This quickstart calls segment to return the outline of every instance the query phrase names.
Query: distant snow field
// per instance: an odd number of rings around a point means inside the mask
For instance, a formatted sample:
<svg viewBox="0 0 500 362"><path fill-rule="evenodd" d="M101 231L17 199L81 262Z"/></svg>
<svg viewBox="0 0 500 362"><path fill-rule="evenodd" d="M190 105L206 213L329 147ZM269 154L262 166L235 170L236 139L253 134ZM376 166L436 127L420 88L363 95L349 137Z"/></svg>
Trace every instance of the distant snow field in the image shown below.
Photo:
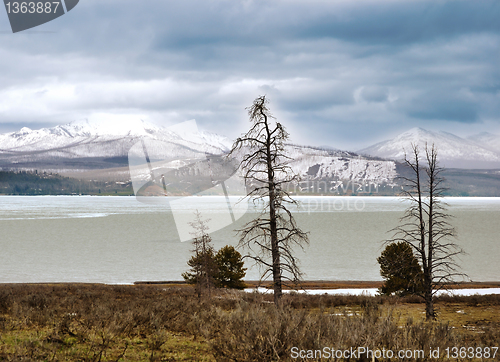
<svg viewBox="0 0 500 362"><path fill-rule="evenodd" d="M325 294L330 295L361 295L374 296L378 294L378 288L369 288L365 289L355 288L349 289L317 289L299 290L295 292L299 293L303 293L311 295L321 295ZM438 291L437 295L447 294L452 295L460 296L483 295L496 294L500 294L500 288L470 288L468 289L456 289L445 291L446 290ZM244 290L247 292L253 292L256 290L261 293L271 293L272 290L265 288L248 288ZM285 293L292 292L291 290L284 290Z"/></svg>

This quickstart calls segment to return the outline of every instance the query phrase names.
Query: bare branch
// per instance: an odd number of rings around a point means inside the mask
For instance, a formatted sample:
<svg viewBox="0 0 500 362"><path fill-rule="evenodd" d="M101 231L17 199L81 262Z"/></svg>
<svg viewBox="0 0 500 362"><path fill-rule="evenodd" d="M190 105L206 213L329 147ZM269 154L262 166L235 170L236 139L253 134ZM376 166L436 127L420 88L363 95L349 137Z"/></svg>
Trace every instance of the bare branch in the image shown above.
<svg viewBox="0 0 500 362"><path fill-rule="evenodd" d="M249 250L247 257L265 267L260 280L272 275L275 301L277 304L282 294L282 280L288 280L297 281L302 275L292 249L293 245L303 246L308 243L308 234L299 229L291 213L286 206L298 204L282 186L301 181L293 172L289 165L290 157L285 154L285 146L289 136L284 127L274 119L268 108L268 101L265 96L261 96L254 100L253 105L247 109L252 125L247 133L236 140L230 153L232 155L242 152L240 167L243 172L246 184L249 189L247 196L260 211L259 215L237 232L240 239L239 246Z"/></svg>
<svg viewBox="0 0 500 362"><path fill-rule="evenodd" d="M452 239L456 236L456 232L449 221L453 217L446 212L448 205L441 199L446 189L441 186L444 181L441 175L443 168L438 165L438 153L435 145L425 146L425 166L422 166L420 152L418 145L412 144L410 155L406 154L404 162L413 177L400 177L405 183L401 197L410 203L401 219L401 224L392 230L394 237L385 243L404 242L410 246L418 258L423 271L423 291L421 295L426 301L426 315L428 319L435 318L433 303L433 295L456 277L464 277L465 274L458 272L459 267L455 258L464 252Z"/></svg>

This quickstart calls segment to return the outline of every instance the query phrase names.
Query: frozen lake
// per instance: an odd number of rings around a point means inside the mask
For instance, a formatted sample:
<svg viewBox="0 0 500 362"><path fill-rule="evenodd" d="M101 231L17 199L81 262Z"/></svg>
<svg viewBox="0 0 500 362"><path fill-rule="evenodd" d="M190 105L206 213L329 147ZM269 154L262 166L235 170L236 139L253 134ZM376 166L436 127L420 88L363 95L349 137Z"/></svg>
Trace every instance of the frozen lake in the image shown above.
<svg viewBox="0 0 500 362"><path fill-rule="evenodd" d="M190 256L191 243L180 241L172 210L165 204L147 204L137 201L135 197L49 196L0 196L0 282L79 282L132 283L136 281L182 280L181 273L188 269L186 262ZM382 241L393 236L388 231L397 225L405 206L399 199L391 197L301 197L302 209L296 211L295 216L300 226L310 233L310 245L297 252L306 280L381 280L376 259L383 249ZM475 281L500 281L500 198L446 198L458 233L457 243L469 254L462 256L462 269ZM224 197L195 197L182 200L182 207L175 210L176 216L190 215L198 208L205 217L217 217L227 206ZM234 223L213 233L214 245L217 249L227 244L238 245L235 230L251 218L253 212L249 211ZM258 279L258 269L250 268L246 279Z"/></svg>

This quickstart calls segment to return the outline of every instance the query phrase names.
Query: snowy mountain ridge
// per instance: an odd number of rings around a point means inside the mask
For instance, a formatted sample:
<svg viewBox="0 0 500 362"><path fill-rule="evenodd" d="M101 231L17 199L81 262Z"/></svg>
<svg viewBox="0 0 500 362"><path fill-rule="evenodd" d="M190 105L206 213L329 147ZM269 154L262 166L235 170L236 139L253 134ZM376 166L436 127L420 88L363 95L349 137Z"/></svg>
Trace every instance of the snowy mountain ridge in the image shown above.
<svg viewBox="0 0 500 362"><path fill-rule="evenodd" d="M481 146L490 150L494 152L500 153L500 136L487 132L483 132L472 136L469 136L467 139L472 141Z"/></svg>
<svg viewBox="0 0 500 362"><path fill-rule="evenodd" d="M346 151L328 150L317 149L310 147L305 147L288 145L286 150L288 155L293 159L290 164L294 172L300 175L304 182L315 181L325 181L330 183L329 187L338 187L342 181L349 181L364 185L369 184L376 185L385 184L393 186L395 185L394 181L397 176L395 161L385 160L376 160L368 159Z"/></svg>
<svg viewBox="0 0 500 362"><path fill-rule="evenodd" d="M128 151L142 139L158 157L189 158L196 154L204 157L204 154L224 154L230 149L232 142L225 137L210 132L198 132L195 121L188 121L167 129L142 121L115 123L93 123L86 120L54 127L32 130L26 127L17 132L0 135L0 168L9 169L45 169L60 173L78 170L105 169L127 166ZM306 181L325 180L334 184L343 181L362 183L393 183L396 174L394 161L374 160L368 159L349 152L328 148L319 148L288 144L285 152L291 159L290 167Z"/></svg>
<svg viewBox="0 0 500 362"><path fill-rule="evenodd" d="M73 158L80 157L101 157L105 155L109 157L125 156L127 147L141 137L145 137L162 141L176 143L202 152L217 153L226 152L232 143L225 137L206 132L176 132L141 120L132 122L110 123L103 122L95 123L85 120L48 128L43 128L39 130L32 130L26 127L17 132L0 135L0 153L14 154L36 152L46 153L52 151L57 156L58 152L67 157Z"/></svg>
<svg viewBox="0 0 500 362"><path fill-rule="evenodd" d="M403 160L406 152L410 153L412 144L418 145L422 151L427 143L429 145L435 144L438 150L438 157L441 164L447 167L485 168L496 167L500 167L500 140L493 135L489 136L491 140L491 147L485 147L481 140L484 135L480 137L465 139L444 131L436 132L430 131L420 128L413 128L390 140L384 141L358 151L358 153L388 159ZM498 147L495 147L495 142L497 142Z"/></svg>

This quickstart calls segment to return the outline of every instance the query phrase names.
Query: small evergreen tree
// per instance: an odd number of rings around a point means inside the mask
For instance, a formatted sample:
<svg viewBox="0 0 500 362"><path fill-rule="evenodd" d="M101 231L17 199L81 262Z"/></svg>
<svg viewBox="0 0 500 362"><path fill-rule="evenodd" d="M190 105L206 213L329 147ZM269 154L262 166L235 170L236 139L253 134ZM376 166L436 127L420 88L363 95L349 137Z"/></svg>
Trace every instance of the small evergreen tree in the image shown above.
<svg viewBox="0 0 500 362"><path fill-rule="evenodd" d="M381 271L381 275L385 280L384 286L379 290L383 294L389 295L393 293L401 296L422 293L423 289L423 275L422 270L411 248L407 243L401 242L396 242L388 245L377 260L380 265Z"/></svg>
<svg viewBox="0 0 500 362"><path fill-rule="evenodd" d="M187 263L190 267L189 271L182 274L182 276L186 282L195 286L198 297L201 297L203 291L206 291L210 297L212 287L216 284L215 276L217 275L217 267L214 254L213 249L207 249L205 252L201 251L191 257Z"/></svg>
<svg viewBox="0 0 500 362"><path fill-rule="evenodd" d="M188 262L188 264L191 268L188 272L181 274L187 283L195 285L196 291L200 298L204 289L208 292L208 298L211 294L211 289L214 285L214 279L217 273L217 264L215 263L214 250L211 244L212 240L207 232L208 228L206 224L210 219L202 220L200 211L196 210L195 214L196 218L194 222L190 223L194 230L195 231L191 234L195 236L192 241L193 249L192 251L194 254Z"/></svg>
<svg viewBox="0 0 500 362"><path fill-rule="evenodd" d="M245 284L242 279L246 274L247 269L243 267L244 263L241 254L232 246L226 245L217 252L215 259L218 269L215 279L215 285L222 288L245 289Z"/></svg>

